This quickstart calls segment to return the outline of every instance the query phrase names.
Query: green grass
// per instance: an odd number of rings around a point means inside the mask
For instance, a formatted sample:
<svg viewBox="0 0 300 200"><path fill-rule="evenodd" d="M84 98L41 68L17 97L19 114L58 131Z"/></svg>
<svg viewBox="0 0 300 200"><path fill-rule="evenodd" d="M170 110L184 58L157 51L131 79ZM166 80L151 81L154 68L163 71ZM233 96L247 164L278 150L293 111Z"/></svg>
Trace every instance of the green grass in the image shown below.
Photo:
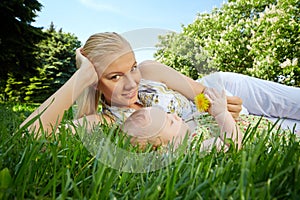
<svg viewBox="0 0 300 200"><path fill-rule="evenodd" d="M278 133L270 126L269 130L259 131L254 127L250 128L245 135L243 149L237 152L233 147L226 153L218 152L214 150L206 154L200 153L195 149L188 149L185 154L181 154L170 165L155 171L144 173L135 173L123 172L101 163L84 145L78 133L74 135L66 128L60 128L60 134L45 138L36 139L32 133L22 131L17 127L34 109L38 105L24 104L0 103L0 126L1 133L0 144L0 199L144 199L300 199L300 150L299 139L289 132ZM105 125L97 127L97 131L102 131L108 135L113 135L115 139L111 142L116 142L120 146L125 146L131 151L136 151L122 139L117 128L112 129Z"/></svg>

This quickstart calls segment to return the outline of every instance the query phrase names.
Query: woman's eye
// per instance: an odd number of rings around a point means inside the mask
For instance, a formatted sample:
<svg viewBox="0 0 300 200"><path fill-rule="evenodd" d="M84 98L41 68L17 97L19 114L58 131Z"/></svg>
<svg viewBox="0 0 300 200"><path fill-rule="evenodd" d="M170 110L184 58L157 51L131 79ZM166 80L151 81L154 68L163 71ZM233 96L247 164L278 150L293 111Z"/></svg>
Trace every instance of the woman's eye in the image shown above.
<svg viewBox="0 0 300 200"><path fill-rule="evenodd" d="M133 66L131 70L131 71L135 71L137 68L137 66Z"/></svg>
<svg viewBox="0 0 300 200"><path fill-rule="evenodd" d="M115 75L111 77L110 76L110 80L115 80L113 81L119 80L121 76L119 75Z"/></svg>

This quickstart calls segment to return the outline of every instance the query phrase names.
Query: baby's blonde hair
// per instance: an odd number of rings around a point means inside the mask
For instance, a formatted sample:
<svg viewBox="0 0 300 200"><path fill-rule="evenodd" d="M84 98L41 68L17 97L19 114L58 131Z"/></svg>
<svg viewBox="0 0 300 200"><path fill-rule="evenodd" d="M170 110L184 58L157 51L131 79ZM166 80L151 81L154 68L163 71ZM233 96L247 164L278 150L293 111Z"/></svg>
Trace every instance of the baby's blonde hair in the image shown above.
<svg viewBox="0 0 300 200"><path fill-rule="evenodd" d="M81 52L85 56L92 62L96 69L96 71L103 71L105 67L112 63L114 58L116 58L121 55L132 51L131 47L127 40L120 35L114 32L106 32L102 33L98 33L90 36L83 47ZM83 117L85 115L96 114L98 105L100 96L101 96L100 91L96 90L93 86L86 88L81 95L77 100L78 108L77 112L76 117L77 118ZM76 62L77 68L80 68L80 63Z"/></svg>
<svg viewBox="0 0 300 200"><path fill-rule="evenodd" d="M159 130L155 131L155 133L149 131L149 129L145 128L151 124L151 117L149 112L150 108L141 108L133 113L127 118L122 127L123 131L129 135L130 137L131 135L131 140L130 140L133 145L137 145L142 149L143 149L149 144L153 145L153 147L157 147L162 145L163 143L160 137L160 132Z"/></svg>

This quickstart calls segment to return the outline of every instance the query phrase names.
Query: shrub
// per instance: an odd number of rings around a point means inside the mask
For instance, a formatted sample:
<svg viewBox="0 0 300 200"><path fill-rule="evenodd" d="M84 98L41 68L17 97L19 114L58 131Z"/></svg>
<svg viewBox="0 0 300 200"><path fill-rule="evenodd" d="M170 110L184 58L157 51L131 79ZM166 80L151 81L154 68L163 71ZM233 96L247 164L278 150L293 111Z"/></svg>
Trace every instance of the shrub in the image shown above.
<svg viewBox="0 0 300 200"><path fill-rule="evenodd" d="M200 74L215 70L236 72L289 85L300 86L300 64L298 60L300 57L300 39L299 35L300 25L300 2L297 0L254 0L250 1L244 0L230 0L219 9L215 8L211 13L205 13L199 14L194 22L184 27L182 32L177 34L170 34L164 37L161 37L161 41L158 45L159 49L155 56L160 61L171 66L180 71L188 71L184 74L190 74L192 78L196 78L194 70L196 68Z"/></svg>

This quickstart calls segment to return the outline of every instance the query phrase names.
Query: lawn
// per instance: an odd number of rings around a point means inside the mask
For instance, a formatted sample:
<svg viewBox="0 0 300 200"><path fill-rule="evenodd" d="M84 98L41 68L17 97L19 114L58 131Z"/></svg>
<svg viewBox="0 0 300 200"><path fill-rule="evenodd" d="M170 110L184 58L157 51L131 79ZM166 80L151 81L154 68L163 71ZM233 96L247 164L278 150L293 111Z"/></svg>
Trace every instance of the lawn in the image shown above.
<svg viewBox="0 0 300 200"><path fill-rule="evenodd" d="M281 132L274 130L271 124L268 130L258 131L255 126L248 129L244 136L243 149L238 151L233 147L227 152L217 152L214 148L211 152L201 153L197 149L188 148L182 153L177 154L175 159L167 165L156 170L139 173L126 172L104 164L99 157L91 152L82 140L82 132L77 130L78 134L72 134L70 130L64 126L60 128L59 133L46 138L42 137L38 139L31 133L18 128L19 124L36 108L37 104L0 103L0 128L1 132L0 145L0 199L146 199L300 199L300 148L299 139L289 131ZM102 125L95 127L95 130L115 137L111 141L127 148L126 151L133 152L137 150L129 145L127 146L117 128ZM62 121L67 124L68 116ZM114 152L105 152L110 155Z"/></svg>

